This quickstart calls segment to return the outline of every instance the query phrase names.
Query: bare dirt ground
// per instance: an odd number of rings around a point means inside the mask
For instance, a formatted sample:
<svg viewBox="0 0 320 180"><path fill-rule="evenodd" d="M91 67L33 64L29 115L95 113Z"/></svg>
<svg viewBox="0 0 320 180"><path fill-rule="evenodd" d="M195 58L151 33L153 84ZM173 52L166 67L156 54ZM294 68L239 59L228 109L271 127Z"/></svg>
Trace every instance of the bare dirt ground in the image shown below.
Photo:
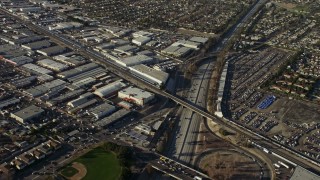
<svg viewBox="0 0 320 180"><path fill-rule="evenodd" d="M277 115L275 116L281 121L289 121L293 123L303 123L320 122L320 109L318 109L318 106L313 104L297 100L290 100L286 98L279 98L275 103L271 110L278 111Z"/></svg>
<svg viewBox="0 0 320 180"><path fill-rule="evenodd" d="M275 3L277 6L290 10L295 8L297 5L292 3Z"/></svg>
<svg viewBox="0 0 320 180"><path fill-rule="evenodd" d="M74 162L72 165L72 167L78 170L78 173L71 177L70 180L80 180L85 177L86 173L87 173L87 169L86 168L83 164L78 162Z"/></svg>
<svg viewBox="0 0 320 180"><path fill-rule="evenodd" d="M212 153L204 157L200 162L200 168L205 171L206 171L209 176L214 179L221 180L239 180L244 179L242 180L258 179L260 174L260 169L259 165L250 158L238 152L226 150L219 150Z"/></svg>

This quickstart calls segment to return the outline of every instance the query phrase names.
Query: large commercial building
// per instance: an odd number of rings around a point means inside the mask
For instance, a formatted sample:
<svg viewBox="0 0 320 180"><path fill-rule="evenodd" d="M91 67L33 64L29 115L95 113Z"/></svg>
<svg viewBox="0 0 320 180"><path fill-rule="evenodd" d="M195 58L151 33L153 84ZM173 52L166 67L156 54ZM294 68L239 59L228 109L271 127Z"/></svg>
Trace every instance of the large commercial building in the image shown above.
<svg viewBox="0 0 320 180"><path fill-rule="evenodd" d="M138 37L132 40L132 43L137 45L140 46L144 45L150 41L151 41L151 38L149 37L143 36L139 36L141 37Z"/></svg>
<svg viewBox="0 0 320 180"><path fill-rule="evenodd" d="M7 59L3 58L3 60L12 64L16 66L20 66L28 63L32 63L33 61L33 59L29 57L25 56L18 56L20 57L10 58L12 59Z"/></svg>
<svg viewBox="0 0 320 180"><path fill-rule="evenodd" d="M27 49L30 50L37 50L50 47L51 45L51 43L49 41L45 40L41 41L38 41L22 45L22 47Z"/></svg>
<svg viewBox="0 0 320 180"><path fill-rule="evenodd" d="M121 81L123 80L118 80L120 81L116 81L100 88L96 90L95 90L94 94L95 94L100 97L101 97L101 98L110 96L115 94L120 90L126 87L127 86L126 84Z"/></svg>
<svg viewBox="0 0 320 180"><path fill-rule="evenodd" d="M144 55L135 55L137 56L133 56L125 58L121 60L115 61L118 63L122 65L123 66L129 67L132 66L142 64L150 64L154 62L154 59L151 57Z"/></svg>
<svg viewBox="0 0 320 180"><path fill-rule="evenodd" d="M50 74L54 73L52 71L36 65L34 64L25 64L21 67L24 67L22 68L34 74Z"/></svg>
<svg viewBox="0 0 320 180"><path fill-rule="evenodd" d="M60 63L57 62L49 59L44 59L37 62L40 65L49 69L51 69L55 71L62 71L68 68L68 66L64 64Z"/></svg>
<svg viewBox="0 0 320 180"><path fill-rule="evenodd" d="M156 85L160 87L164 85L167 81L169 77L169 74L165 72L157 70L154 69L142 64L130 67L130 71L131 70L133 74L146 81L152 84Z"/></svg>
<svg viewBox="0 0 320 180"><path fill-rule="evenodd" d="M116 110L116 107L107 103L104 103L100 105L90 110L89 109L90 114L94 115L96 119L99 119L105 117L107 115L108 115L112 113Z"/></svg>
<svg viewBox="0 0 320 180"><path fill-rule="evenodd" d="M154 99L155 97L155 95L154 94L144 90L134 87L129 87L127 88L122 90L118 92L118 97L126 101L131 102L132 102L138 105L143 106L147 103Z"/></svg>
<svg viewBox="0 0 320 180"><path fill-rule="evenodd" d="M59 73L58 76L65 79L65 78L69 78L80 74L84 72L85 72L95 69L99 67L99 65L95 63L89 63L84 65L83 65L70 70Z"/></svg>
<svg viewBox="0 0 320 180"><path fill-rule="evenodd" d="M71 101L67 103L67 105L74 108L75 107L81 106L80 105L85 103L89 101L89 99L93 97L93 94L90 92L88 92L82 95L80 95L80 97Z"/></svg>
<svg viewBox="0 0 320 180"><path fill-rule="evenodd" d="M120 110L112 114L111 115L104 118L94 123L95 126L104 127L109 125L122 118L123 118L131 113L131 111L124 109L120 109Z"/></svg>
<svg viewBox="0 0 320 180"><path fill-rule="evenodd" d="M75 22L60 22L62 23L57 23L51 26L49 26L49 30L65 30L79 28L83 26L81 23Z"/></svg>
<svg viewBox="0 0 320 180"><path fill-rule="evenodd" d="M10 116L15 119L21 123L24 123L28 121L41 115L44 111L44 110L39 107L35 106L36 105L32 105L28 107L17 112L13 113L12 112Z"/></svg>
<svg viewBox="0 0 320 180"><path fill-rule="evenodd" d="M64 53L67 49L67 48L59 46L51 46L53 47L44 48L46 49L37 50L37 52L43 55L48 56L52 56Z"/></svg>

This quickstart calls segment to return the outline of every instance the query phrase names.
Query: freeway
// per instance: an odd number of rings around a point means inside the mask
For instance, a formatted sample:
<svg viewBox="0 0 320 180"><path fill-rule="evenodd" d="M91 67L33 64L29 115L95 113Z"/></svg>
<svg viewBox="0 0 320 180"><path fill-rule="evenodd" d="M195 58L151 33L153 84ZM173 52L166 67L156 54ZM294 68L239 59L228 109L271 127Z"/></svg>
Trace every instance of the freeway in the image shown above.
<svg viewBox="0 0 320 180"><path fill-rule="evenodd" d="M207 112L203 107L204 101L198 100L199 94L204 94L206 86L205 83L196 83L194 92L197 92L198 97L194 98L191 95L191 101L182 98L176 95L171 94L161 90L154 86L149 84L134 76L125 68L122 67L111 60L108 60L100 54L90 49L83 46L79 43L64 36L50 31L46 28L30 22L12 14L4 9L2 11L26 24L29 28L41 33L48 35L51 38L78 52L86 57L88 57L109 69L119 76L137 85L142 86L151 91L171 99L189 110L185 113L187 117L197 117L193 122L190 118L189 123L191 122L195 124L188 125L190 129L196 129L197 126L195 122L199 120L199 117L204 117L217 123L228 127L237 131L245 134L249 137L256 140L257 139L267 146L273 149L273 151L303 167L309 169L311 166L319 171L319 165L310 159L289 149L274 141L249 130L229 120L220 118ZM214 51L220 50L227 45L229 41L237 31L255 12L260 6L266 2L266 0L260 0L249 12L243 19L237 23L219 44L215 47ZM202 72L202 75L211 70L211 68L207 68L206 72ZM191 147L179 152L190 151ZM309 161L304 163L301 162L301 158ZM283 153L282 149L292 154ZM315 166L307 162L312 162L317 166ZM204 68L210 65L205 63ZM202 89L203 93L199 92L199 88ZM203 69L201 66L199 69ZM184 139L188 139L186 136ZM178 157L184 157L183 155Z"/></svg>
<svg viewBox="0 0 320 180"><path fill-rule="evenodd" d="M169 146L169 150L168 155L175 159L188 164L194 164L195 157L194 151L197 144L196 143L199 129L202 118L199 114L212 120L216 119L206 112L203 112L206 107L206 99L208 90L208 86L212 72L214 67L214 63L213 58L209 57L222 50L232 41L233 37L247 21L267 0L258 0L257 3L253 5L247 14L243 17L224 35L222 39L213 49L208 58L204 59L203 63L198 68L197 72L194 73L191 80L192 84L187 96L188 104L182 102L176 97L170 97L174 100L185 107L182 111L179 123L176 128L175 137ZM197 107L197 110L191 108L193 107ZM169 95L165 95L168 97ZM201 111L197 111L200 109Z"/></svg>

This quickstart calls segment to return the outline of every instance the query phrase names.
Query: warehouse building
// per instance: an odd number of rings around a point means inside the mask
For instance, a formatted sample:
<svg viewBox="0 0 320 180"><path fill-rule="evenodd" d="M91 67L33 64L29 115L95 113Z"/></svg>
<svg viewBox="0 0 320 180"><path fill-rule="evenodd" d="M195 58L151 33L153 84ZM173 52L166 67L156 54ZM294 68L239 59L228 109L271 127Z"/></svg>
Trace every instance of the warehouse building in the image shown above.
<svg viewBox="0 0 320 180"><path fill-rule="evenodd" d="M36 65L34 64L26 64L22 66L23 68L24 69L33 74L50 74L54 73L52 71Z"/></svg>
<svg viewBox="0 0 320 180"><path fill-rule="evenodd" d="M150 37L143 36L139 36L141 37L138 37L132 40L132 43L137 45L140 46L144 45L152 40L151 39Z"/></svg>
<svg viewBox="0 0 320 180"><path fill-rule="evenodd" d="M116 121L121 119L127 116L132 112L126 109L120 109L120 110L112 114L111 115L104 118L94 123L95 126L104 127L109 125L115 122Z"/></svg>
<svg viewBox="0 0 320 180"><path fill-rule="evenodd" d="M29 57L25 56L18 56L20 57L10 58L12 59L7 59L3 58L3 60L16 66L20 66L28 63L32 63L33 61L33 59Z"/></svg>
<svg viewBox="0 0 320 180"><path fill-rule="evenodd" d="M0 45L0 51L1 57L0 59L5 58L9 59L21 56L26 56L24 55L30 56L34 54L34 52L20 47L15 45L9 44L2 44L4 45Z"/></svg>
<svg viewBox="0 0 320 180"><path fill-rule="evenodd" d="M114 48L115 46L115 44L111 43L104 43L102 44L101 44L95 47L96 52L97 51L101 51L110 50Z"/></svg>
<svg viewBox="0 0 320 180"><path fill-rule="evenodd" d="M200 37L193 37L188 40L190 41L197 42L198 43L205 44L208 40L208 38Z"/></svg>
<svg viewBox="0 0 320 180"><path fill-rule="evenodd" d="M37 50L50 47L51 45L51 43L49 41L45 40L41 41L38 41L22 45L21 47L25 48L29 50Z"/></svg>
<svg viewBox="0 0 320 180"><path fill-rule="evenodd" d="M89 71L83 72L82 72L79 74L75 76L73 76L69 78L68 79L69 82L74 82L74 83L82 80L89 77L95 78L94 77L100 74L106 73L107 71L106 69L99 67L94 69L93 69Z"/></svg>
<svg viewBox="0 0 320 180"><path fill-rule="evenodd" d="M172 44L171 46L182 46L187 47L198 50L200 48L201 44L201 43L191 41L185 40L182 40L178 41Z"/></svg>
<svg viewBox="0 0 320 180"><path fill-rule="evenodd" d="M144 90L134 87L129 87L127 88L122 90L118 92L118 97L126 101L134 103L140 106L143 106L155 98L155 96L154 94Z"/></svg>
<svg viewBox="0 0 320 180"><path fill-rule="evenodd" d="M10 84L15 87L17 88L21 88L32 84L36 81L36 76L30 76L28 77L16 80L11 81Z"/></svg>
<svg viewBox="0 0 320 180"><path fill-rule="evenodd" d="M46 49L37 50L37 52L43 55L48 56L52 56L64 53L66 50L67 52L67 48L59 46L51 46L53 47L44 48Z"/></svg>
<svg viewBox="0 0 320 180"><path fill-rule="evenodd" d="M107 103L104 103L100 105L90 110L89 109L90 114L92 114L97 120L106 116L112 113L116 110L116 107Z"/></svg>
<svg viewBox="0 0 320 180"><path fill-rule="evenodd" d="M80 105L85 103L89 101L88 100L94 96L91 92L87 92L87 93L80 95L79 98L73 100L67 103L67 105L71 107L75 107L80 106Z"/></svg>
<svg viewBox="0 0 320 180"><path fill-rule="evenodd" d="M44 59L37 62L37 63L42 66L55 71L62 71L68 68L68 66L64 64L60 63L57 62L49 59Z"/></svg>
<svg viewBox="0 0 320 180"><path fill-rule="evenodd" d="M81 23L75 22L60 22L62 23L57 23L53 25L49 26L49 30L67 30L72 29L79 28L83 26Z"/></svg>
<svg viewBox="0 0 320 180"><path fill-rule="evenodd" d="M82 73L82 72L86 72L97 68L99 67L99 65L95 63L90 63L83 65L67 71L62 72L58 74L58 77L64 78L64 79L72 77Z"/></svg>
<svg viewBox="0 0 320 180"><path fill-rule="evenodd" d="M33 97L37 97L42 95L50 91L54 91L63 87L66 85L66 82L62 80L58 79L51 81L37 86L23 91L23 93L27 95L28 96Z"/></svg>
<svg viewBox="0 0 320 180"><path fill-rule="evenodd" d="M95 83L96 81L96 79L91 77L87 77L89 78L85 78L72 84L73 85L77 87L78 88L84 88L89 86Z"/></svg>
<svg viewBox="0 0 320 180"><path fill-rule="evenodd" d="M11 99L4 100L0 102L0 109L2 109L15 104L20 102L20 99L14 98L9 98Z"/></svg>
<svg viewBox="0 0 320 180"><path fill-rule="evenodd" d="M176 57L183 57L190 53L192 50L192 49L187 47L181 46L183 47L179 46L172 46L172 45L162 50L161 52L165 54L172 55Z"/></svg>
<svg viewBox="0 0 320 180"><path fill-rule="evenodd" d="M133 33L132 32L132 36L135 38L142 37L142 36L147 37L151 37L155 34L149 32L143 31L138 31Z"/></svg>
<svg viewBox="0 0 320 180"><path fill-rule="evenodd" d="M29 43L38 41L43 40L46 38L43 36L39 36L33 35L35 36L30 36L23 38L22 38L15 40L15 41L14 43L18 45L26 44Z"/></svg>
<svg viewBox="0 0 320 180"><path fill-rule="evenodd" d="M113 82L96 90L95 90L94 94L95 94L100 97L102 98L104 97L108 97L115 94L120 90L126 87L127 86L126 84L121 81L123 80L119 80L114 82Z"/></svg>
<svg viewBox="0 0 320 180"><path fill-rule="evenodd" d="M138 47L130 45L123 45L125 46L120 46L114 49L114 51L128 55L131 55L138 51L139 49Z"/></svg>
<svg viewBox="0 0 320 180"><path fill-rule="evenodd" d="M121 60L115 61L118 63L122 65L122 66L126 66L126 67L142 64L149 64L154 63L154 59L151 57L144 55L135 55L137 56L133 56L125 58Z"/></svg>
<svg viewBox="0 0 320 180"><path fill-rule="evenodd" d="M167 81L169 77L169 74L165 72L157 70L154 69L142 64L134 66L133 66L129 68L132 72L133 74L146 81L159 87L161 87L166 84Z"/></svg>
<svg viewBox="0 0 320 180"><path fill-rule="evenodd" d="M61 62L70 66L78 66L83 64L86 63L86 59L80 55L78 55L73 52L64 54L61 55L55 56L52 58L60 62Z"/></svg>
<svg viewBox="0 0 320 180"><path fill-rule="evenodd" d="M46 104L50 106L53 106L57 104L62 103L66 101L76 97L83 93L84 91L84 89L79 89L77 90L71 91L65 94L64 94L52 99L52 100L47 101Z"/></svg>
<svg viewBox="0 0 320 180"><path fill-rule="evenodd" d="M40 116L40 115L44 113L44 110L39 107L35 106L36 105L32 105L19 111L14 113L11 113L10 116L15 119L19 122L23 124L35 118Z"/></svg>

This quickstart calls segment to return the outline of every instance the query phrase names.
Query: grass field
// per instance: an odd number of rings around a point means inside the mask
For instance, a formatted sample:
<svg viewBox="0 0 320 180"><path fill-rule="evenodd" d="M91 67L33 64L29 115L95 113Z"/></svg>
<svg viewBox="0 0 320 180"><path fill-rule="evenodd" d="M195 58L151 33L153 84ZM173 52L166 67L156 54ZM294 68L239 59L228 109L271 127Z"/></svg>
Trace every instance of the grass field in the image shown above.
<svg viewBox="0 0 320 180"><path fill-rule="evenodd" d="M62 170L61 173L63 176L67 177L71 177L78 173L78 170L70 166L68 166Z"/></svg>
<svg viewBox="0 0 320 180"><path fill-rule="evenodd" d="M81 163L86 166L87 169L87 173L83 180L114 180L119 179L119 178L121 174L121 167L119 161L116 156L116 155L110 152L106 152L105 150L100 147L98 147L89 152L75 160L74 162L78 162Z"/></svg>

